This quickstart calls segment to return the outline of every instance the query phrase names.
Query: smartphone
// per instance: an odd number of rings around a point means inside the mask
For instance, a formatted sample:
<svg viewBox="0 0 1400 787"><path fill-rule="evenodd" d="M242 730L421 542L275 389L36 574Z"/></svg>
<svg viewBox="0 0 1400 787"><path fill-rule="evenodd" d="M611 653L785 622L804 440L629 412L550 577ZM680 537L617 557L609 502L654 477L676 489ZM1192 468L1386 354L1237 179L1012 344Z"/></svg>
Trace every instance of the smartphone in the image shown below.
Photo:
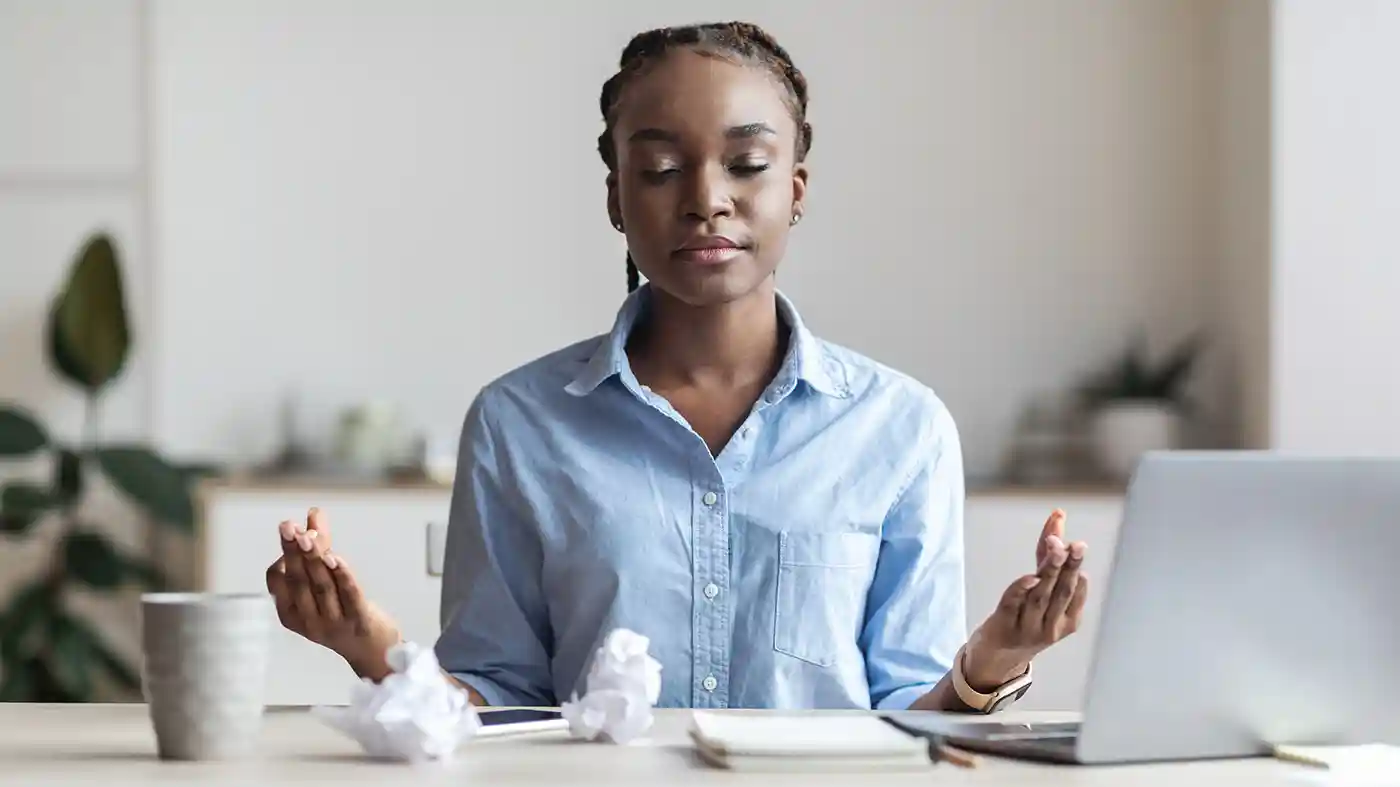
<svg viewBox="0 0 1400 787"><path fill-rule="evenodd" d="M559 710L511 709L488 709L478 709L478 714L481 724L476 737L493 737L517 734L561 730L567 730L568 724Z"/></svg>

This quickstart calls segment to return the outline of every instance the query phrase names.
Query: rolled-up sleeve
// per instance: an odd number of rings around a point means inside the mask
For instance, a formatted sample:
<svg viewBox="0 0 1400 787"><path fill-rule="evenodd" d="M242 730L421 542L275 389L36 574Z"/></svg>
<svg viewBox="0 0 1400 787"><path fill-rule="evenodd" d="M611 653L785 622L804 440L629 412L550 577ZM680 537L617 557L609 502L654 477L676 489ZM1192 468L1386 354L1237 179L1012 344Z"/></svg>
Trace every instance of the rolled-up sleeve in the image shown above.
<svg viewBox="0 0 1400 787"><path fill-rule="evenodd" d="M951 668L956 652L966 640L963 519L965 487L961 449L957 429L949 412L940 405L919 445L921 456L900 496L886 517L875 575L868 596L862 640L872 704L879 709L905 709L939 682Z"/></svg>
<svg viewBox="0 0 1400 787"><path fill-rule="evenodd" d="M524 504L503 481L505 462L500 450L498 424L493 422L488 391L483 391L472 403L463 426L452 498L444 561L440 616L442 631L434 650L443 669L474 688L491 705L556 705L550 672L550 628L541 586L542 551L538 531L524 511Z"/></svg>

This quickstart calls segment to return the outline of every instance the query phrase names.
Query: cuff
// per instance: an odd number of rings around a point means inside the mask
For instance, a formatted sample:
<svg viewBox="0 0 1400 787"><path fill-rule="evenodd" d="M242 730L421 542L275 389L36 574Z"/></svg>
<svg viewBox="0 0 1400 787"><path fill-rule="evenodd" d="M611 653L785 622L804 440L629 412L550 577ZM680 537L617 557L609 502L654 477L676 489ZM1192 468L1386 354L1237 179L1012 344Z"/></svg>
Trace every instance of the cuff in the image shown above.
<svg viewBox="0 0 1400 787"><path fill-rule="evenodd" d="M888 711L899 710L906 710L918 699L934 689L937 684L915 684L902 687L891 692L876 703L875 709Z"/></svg>
<svg viewBox="0 0 1400 787"><path fill-rule="evenodd" d="M448 674L457 680L469 686L478 693L488 706L497 707L520 705L529 703L513 702L507 692L496 682L475 673L454 671L448 670Z"/></svg>

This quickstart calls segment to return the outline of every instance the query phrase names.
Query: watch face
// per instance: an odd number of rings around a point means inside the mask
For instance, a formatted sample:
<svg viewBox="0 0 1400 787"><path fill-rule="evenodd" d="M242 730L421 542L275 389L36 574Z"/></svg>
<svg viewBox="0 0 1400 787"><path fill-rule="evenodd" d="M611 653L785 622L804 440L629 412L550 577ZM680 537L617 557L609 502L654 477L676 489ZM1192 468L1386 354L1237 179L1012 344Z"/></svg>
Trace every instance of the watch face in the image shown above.
<svg viewBox="0 0 1400 787"><path fill-rule="evenodd" d="M1017 701L1030 689L1031 683L1027 683L1019 689L1010 693L999 697L990 704L985 712L989 713L994 713L999 711Z"/></svg>

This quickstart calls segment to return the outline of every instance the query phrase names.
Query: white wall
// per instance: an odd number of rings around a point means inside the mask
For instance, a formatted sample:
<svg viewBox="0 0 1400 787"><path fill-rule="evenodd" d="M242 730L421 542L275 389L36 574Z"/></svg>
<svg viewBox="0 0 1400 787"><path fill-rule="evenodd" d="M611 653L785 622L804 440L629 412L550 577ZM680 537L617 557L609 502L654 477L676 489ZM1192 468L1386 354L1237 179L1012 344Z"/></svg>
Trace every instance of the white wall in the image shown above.
<svg viewBox="0 0 1400 787"><path fill-rule="evenodd" d="M1400 451L1400 372L1394 359L1400 324L1400 132L1400 5L1386 0L1295 0L1276 4L1274 12L1274 224L1273 443L1285 450L1355 454L1394 454Z"/></svg>
<svg viewBox="0 0 1400 787"><path fill-rule="evenodd" d="M1202 0L1065 0L1055 3L918 1L833 5L817 15L805 4L725 0L702 8L676 2L475 4L405 1L155 0L153 7L154 239L158 299L152 429L163 444L181 453L250 459L270 451L278 397L294 389L324 423L334 408L369 396L393 397L440 440L454 439L467 401L488 379L534 356L607 327L624 289L621 239L607 226L597 154L598 92L629 35L645 26L742 16L771 28L812 81L815 137L811 207L780 278L819 332L915 374L941 392L961 422L971 474L992 472L1019 406L1034 392L1066 386L1145 323L1165 342L1213 318L1204 290L1216 253L1210 148L1216 133L1210 4Z"/></svg>

